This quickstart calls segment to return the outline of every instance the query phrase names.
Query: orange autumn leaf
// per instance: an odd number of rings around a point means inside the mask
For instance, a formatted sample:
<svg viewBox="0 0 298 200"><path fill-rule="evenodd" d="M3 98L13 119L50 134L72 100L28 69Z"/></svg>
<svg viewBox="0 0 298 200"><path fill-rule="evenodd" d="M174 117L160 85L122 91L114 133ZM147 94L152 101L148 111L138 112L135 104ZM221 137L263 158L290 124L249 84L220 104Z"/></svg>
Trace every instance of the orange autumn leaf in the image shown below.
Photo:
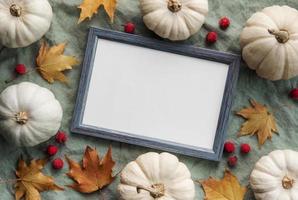
<svg viewBox="0 0 298 200"><path fill-rule="evenodd" d="M202 186L205 193L205 197L204 200L243 200L246 192L247 192L247 188L241 186L236 176L232 174L229 170L225 170L224 178L220 180L215 179L211 177L205 180L201 181L200 182Z"/></svg>
<svg viewBox="0 0 298 200"><path fill-rule="evenodd" d="M21 159L20 159L18 163L18 167L16 171L17 181L15 185L16 192L15 193L15 200L19 200L24 197L27 200L41 200L40 192L46 191L49 190L62 190L64 189L60 187L54 183L54 179L52 177L44 175L41 171L45 165L46 164L46 160L32 160L28 166L25 161Z"/></svg>
<svg viewBox="0 0 298 200"><path fill-rule="evenodd" d="M100 159L97 153L96 149L92 149L91 147L87 146L84 154L82 162L82 166L77 162L70 159L66 156L67 161L69 165L69 172L66 174L76 182L72 185L68 186L80 192L85 193L90 193L99 190L113 182L114 178L112 175L112 170L115 164L112 158L112 150L110 146L108 151L104 157Z"/></svg>
<svg viewBox="0 0 298 200"><path fill-rule="evenodd" d="M80 6L77 7L80 9L81 9L80 17L78 23L80 23L86 19L87 18L91 19L93 15L97 13L99 8L101 5L103 6L111 21L112 23L114 19L114 15L116 8L117 0L83 0L83 1Z"/></svg>
<svg viewBox="0 0 298 200"><path fill-rule="evenodd" d="M259 144L260 146L264 144L267 139L271 139L274 132L277 133L277 128L274 116L268 110L266 106L260 104L254 100L250 100L251 106L252 107L245 108L236 113L237 115L241 116L246 119L247 119L247 121L243 123L239 133L239 136L253 135L256 134L258 138Z"/></svg>
<svg viewBox="0 0 298 200"><path fill-rule="evenodd" d="M65 48L66 44L64 43L60 44L50 47L49 46L46 42L42 42L37 59L36 57L37 69L42 77L50 83L52 83L56 80L63 82L67 82L67 78L66 77L63 73L63 71L72 69L72 65L76 65L80 62L75 58L76 57L63 55Z"/></svg>

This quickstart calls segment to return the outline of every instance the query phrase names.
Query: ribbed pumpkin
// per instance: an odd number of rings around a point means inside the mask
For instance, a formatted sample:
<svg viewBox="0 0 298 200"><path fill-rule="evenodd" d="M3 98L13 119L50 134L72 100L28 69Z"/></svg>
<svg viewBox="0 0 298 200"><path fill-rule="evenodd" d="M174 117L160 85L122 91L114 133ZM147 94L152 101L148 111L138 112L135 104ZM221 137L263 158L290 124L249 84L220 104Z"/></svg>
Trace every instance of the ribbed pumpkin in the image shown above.
<svg viewBox="0 0 298 200"><path fill-rule="evenodd" d="M7 87L0 95L0 132L7 140L9 142L18 146L33 146L45 141L56 134L60 127L63 113L60 103L56 99L53 93L49 90L29 82L24 82L19 84Z"/></svg>
<svg viewBox="0 0 298 200"><path fill-rule="evenodd" d="M188 38L192 35L199 31L205 20L205 16L207 15L208 11L208 0L140 0L140 7L143 14L143 20L147 27L161 37L169 39L175 41L180 40L184 40Z"/></svg>
<svg viewBox="0 0 298 200"><path fill-rule="evenodd" d="M298 75L298 11L295 9L288 6L273 6L263 9L263 10L252 15L247 22L245 27L242 32L240 38L243 59L251 69L255 70L258 75L266 79L272 80L289 79Z"/></svg>
<svg viewBox="0 0 298 200"><path fill-rule="evenodd" d="M0 0L0 44L10 48L14 48L23 47L27 46L38 40L48 31L50 27L53 14L51 6L47 0Z"/></svg>

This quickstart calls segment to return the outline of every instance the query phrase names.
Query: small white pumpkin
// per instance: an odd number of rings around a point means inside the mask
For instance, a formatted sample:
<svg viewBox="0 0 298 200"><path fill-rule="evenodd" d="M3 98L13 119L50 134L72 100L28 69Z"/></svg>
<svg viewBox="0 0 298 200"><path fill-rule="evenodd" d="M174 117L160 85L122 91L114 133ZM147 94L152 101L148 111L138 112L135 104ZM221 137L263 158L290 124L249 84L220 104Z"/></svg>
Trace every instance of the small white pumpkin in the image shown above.
<svg viewBox="0 0 298 200"><path fill-rule="evenodd" d="M289 79L298 75L298 12L296 9L286 6L272 6L264 9L263 10L252 15L247 22L245 27L242 32L240 38L240 42L242 50L242 55L247 64L251 69L256 70L258 75L266 79L272 80Z"/></svg>
<svg viewBox="0 0 298 200"><path fill-rule="evenodd" d="M122 199L127 200L152 200L156 199L165 200L193 200L195 196L195 189L194 182L192 181L190 172L185 164L181 163L176 156L168 153L159 153L150 152L140 156L134 161L130 162L122 171L121 176L121 182L118 187L118 190Z"/></svg>
<svg viewBox="0 0 298 200"><path fill-rule="evenodd" d="M298 152L290 150L277 150L272 152L268 155L263 157L256 163L255 167L252 172L250 178L250 184L254 192L256 200L298 200Z"/></svg>
<svg viewBox="0 0 298 200"><path fill-rule="evenodd" d="M140 7L143 14L143 20L146 26L151 30L161 37L169 39L173 41L184 40L188 38L192 35L199 31L205 20L205 16L207 15L208 11L208 0L140 0Z"/></svg>
<svg viewBox="0 0 298 200"><path fill-rule="evenodd" d="M0 95L0 132L7 140L9 142L13 143L18 146L33 146L45 141L57 133L57 132L60 127L63 113L60 103L55 98L54 94L49 90L29 82L24 82L19 84L7 87Z"/></svg>
<svg viewBox="0 0 298 200"><path fill-rule="evenodd" d="M51 6L47 0L0 0L0 44L7 47L12 48L24 47L29 45L38 40L49 30L53 14Z"/></svg>

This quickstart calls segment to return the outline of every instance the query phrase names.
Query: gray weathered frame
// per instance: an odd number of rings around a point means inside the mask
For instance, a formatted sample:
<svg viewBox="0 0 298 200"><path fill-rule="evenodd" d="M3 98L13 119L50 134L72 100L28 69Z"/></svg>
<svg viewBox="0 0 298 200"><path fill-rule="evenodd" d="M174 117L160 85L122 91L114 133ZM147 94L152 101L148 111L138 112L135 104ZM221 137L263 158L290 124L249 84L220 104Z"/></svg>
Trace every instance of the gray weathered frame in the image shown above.
<svg viewBox="0 0 298 200"><path fill-rule="evenodd" d="M81 78L71 127L71 132L83 134L126 143L148 147L152 148L186 155L201 158L218 161L222 155L224 141L230 112L232 104L233 96L239 72L240 61L240 57L237 55L206 49L196 47L187 45L167 42L144 37L142 36L95 28L90 28L83 66L81 74ZM206 149L167 141L135 135L133 134L120 132L116 130L112 130L86 125L82 123L87 95L88 93L90 78L92 73L94 58L97 46L97 42L98 38L106 39L123 43L169 52L182 55L224 63L229 65L229 69L223 98L213 147L213 151Z"/></svg>

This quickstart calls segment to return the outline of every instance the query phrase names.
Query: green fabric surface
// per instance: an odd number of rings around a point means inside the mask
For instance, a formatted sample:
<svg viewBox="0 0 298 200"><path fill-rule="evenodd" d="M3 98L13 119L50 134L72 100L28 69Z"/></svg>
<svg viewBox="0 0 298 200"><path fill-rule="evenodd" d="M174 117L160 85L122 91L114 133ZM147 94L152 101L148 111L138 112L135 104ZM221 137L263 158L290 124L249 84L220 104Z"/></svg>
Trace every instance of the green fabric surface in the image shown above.
<svg viewBox="0 0 298 200"><path fill-rule="evenodd" d="M244 186L249 184L249 176L257 160L262 156L276 149L289 149L298 150L297 129L298 122L297 103L287 97L288 91L297 85L297 78L286 81L271 82L257 77L254 71L249 70L242 62L232 113L249 104L248 99L252 98L262 103L267 104L276 116L280 135L274 135L272 141L267 141L263 147L259 149L256 137L245 137L237 138L237 133L244 120L231 113L229 122L228 139L234 140L237 145L238 165L232 170ZM35 70L35 59L39 47L36 43L28 47L16 49L4 49L0 54L0 91L9 85L24 81L30 81L52 90L62 105L64 112L63 122L61 129L67 131L69 135L69 139L65 146L61 145L57 156L64 157L65 153L75 160L81 160L86 145L96 148L102 154L106 152L109 145L113 146L113 157L116 162L115 173L119 172L128 162L134 160L138 155L150 151L156 151L151 149L70 133L69 129L74 107L81 69L81 64L66 74L70 80L68 85L59 83L49 84L41 78ZM91 21L86 21L78 25L77 23L80 11L77 7L82 0L50 0L54 13L52 25L49 31L45 36L46 40L52 44L63 42L67 42L66 54L74 55L82 61L84 54L89 26L100 27L122 31L124 23L130 21L136 23L136 34L148 37L157 37L143 25L139 9L139 4L137 0L118 0L118 4L114 23L110 24L107 16L102 7ZM202 47L240 54L239 36L246 20L255 12L265 7L277 4L281 5L285 4L298 9L298 0L235 0L231 1L209 0L209 14L206 20L206 24L200 31L184 43ZM0 179L13 179L17 161L22 154L25 159L46 157L44 151L48 144L54 143L54 138L33 148L20 148L12 146L1 138L0 143ZM227 166L227 154L222 158L221 162L215 162L179 155L179 159L187 165L191 171L193 179L203 179L211 176L221 179L224 170ZM116 188L119 182L119 176L111 185L101 191L90 194L81 194L68 188L61 192L52 191L42 193L42 198L48 200L75 200L86 199L91 200L100 199L111 200L119 198ZM43 172L54 176L57 183L62 186L73 183L65 174L68 170L67 163L61 171L54 171L48 163ZM32 72L16 79L8 84L4 84L6 80L11 79L16 63L24 63ZM14 190L12 184L0 184L0 200L13 200ZM217 30L219 34L218 42L211 46L205 45L205 34L211 30ZM231 20L231 25L226 31L218 30L218 19L222 16L228 16ZM244 157L239 154L239 145L244 142L252 145L252 152ZM200 185L196 185L196 199L203 200L204 194ZM250 189L244 199L250 200L254 198Z"/></svg>

